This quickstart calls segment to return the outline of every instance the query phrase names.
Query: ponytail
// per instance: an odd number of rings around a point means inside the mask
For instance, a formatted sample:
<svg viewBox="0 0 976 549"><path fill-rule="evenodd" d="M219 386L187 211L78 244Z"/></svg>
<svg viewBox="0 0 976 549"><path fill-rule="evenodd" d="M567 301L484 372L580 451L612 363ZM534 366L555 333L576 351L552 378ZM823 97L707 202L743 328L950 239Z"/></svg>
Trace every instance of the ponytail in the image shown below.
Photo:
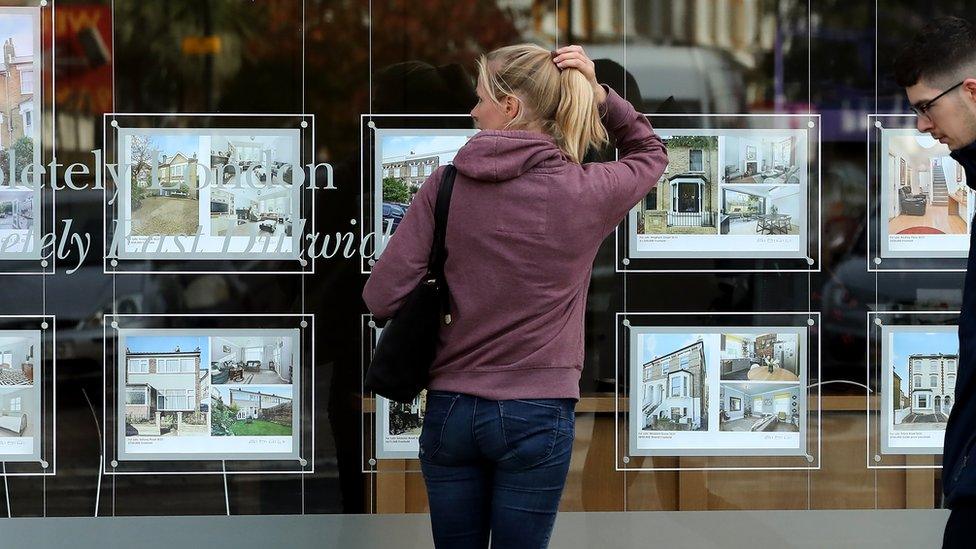
<svg viewBox="0 0 976 549"><path fill-rule="evenodd" d="M576 163L581 163L589 147L602 145L608 142L607 132L601 121L594 91L590 83L579 70L572 68L561 70L559 77L560 85L560 97L555 116L555 123L561 137L561 149Z"/></svg>
<svg viewBox="0 0 976 549"><path fill-rule="evenodd" d="M536 123L553 138L560 150L574 163L581 163L588 149L608 144L607 133L601 122L594 91L590 83L579 70L572 68L561 70L552 62L550 52L534 44L522 44L499 48L480 58L478 62L479 77L488 92L489 97L498 103L506 96L517 96L524 107L508 127L518 129Z"/></svg>

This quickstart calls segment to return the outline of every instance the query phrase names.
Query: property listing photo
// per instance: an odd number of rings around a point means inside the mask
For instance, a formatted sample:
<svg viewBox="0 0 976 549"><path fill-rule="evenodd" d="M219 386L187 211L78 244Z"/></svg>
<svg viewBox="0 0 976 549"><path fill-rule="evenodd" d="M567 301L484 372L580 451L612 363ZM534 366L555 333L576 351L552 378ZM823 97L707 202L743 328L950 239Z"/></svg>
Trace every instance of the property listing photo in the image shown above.
<svg viewBox="0 0 976 549"><path fill-rule="evenodd" d="M763 186L723 186L721 190L721 212L720 231L722 235L800 235L802 188L797 185Z"/></svg>
<svg viewBox="0 0 976 549"><path fill-rule="evenodd" d="M131 213L129 234L133 236L165 236L196 235L200 226L199 187L206 166L201 166L199 160L201 137L196 133L147 133L128 134L123 140L127 147L125 157L131 168L129 196Z"/></svg>
<svg viewBox="0 0 976 549"><path fill-rule="evenodd" d="M34 436L34 427L35 418L31 417L33 413L36 395L34 388L22 388L0 387L0 438L19 437L29 437Z"/></svg>
<svg viewBox="0 0 976 549"><path fill-rule="evenodd" d="M785 382L798 382L800 373L799 337L798 333L724 333L720 335L721 363L720 379L724 381Z"/></svg>
<svg viewBox="0 0 976 549"><path fill-rule="evenodd" d="M731 135L723 136L723 183L731 184L799 185L801 165L798 160L797 139L795 135L768 133L754 135Z"/></svg>
<svg viewBox="0 0 976 549"><path fill-rule="evenodd" d="M800 384L792 384L738 382L721 382L720 387L720 431L759 432L799 432L800 420Z"/></svg>
<svg viewBox="0 0 976 549"><path fill-rule="evenodd" d="M28 230L33 227L34 213L34 190L14 187L13 189L0 189L0 230L6 229L15 230Z"/></svg>
<svg viewBox="0 0 976 549"><path fill-rule="evenodd" d="M411 402L405 404L387 400L387 436L400 436L419 437L423 423L426 408L427 398L426 390L424 390Z"/></svg>
<svg viewBox="0 0 976 549"><path fill-rule="evenodd" d="M212 394L212 418L210 435L217 436L291 436L293 431L293 387L287 386L214 386Z"/></svg>
<svg viewBox="0 0 976 549"><path fill-rule="evenodd" d="M642 334L638 336L640 368L641 429L647 431L706 431L708 414L707 389L706 345L701 334Z"/></svg>
<svg viewBox="0 0 976 549"><path fill-rule="evenodd" d="M894 431L945 430L947 421L954 402L957 370L959 361L957 332L953 330L939 332L895 331L889 335L891 376L888 385L888 401L891 407Z"/></svg>
<svg viewBox="0 0 976 549"><path fill-rule="evenodd" d="M475 132L464 135L438 135L432 132L415 135L393 134L382 135L379 140L380 155L377 155L381 171L381 193L382 213L376 218L382 221L382 226L377 228L377 233L393 233L403 218L414 196L426 180L439 166L449 164L459 150Z"/></svg>
<svg viewBox="0 0 976 549"><path fill-rule="evenodd" d="M34 47L40 32L40 26L31 13L20 8L0 11L0 40L3 50L3 62L0 71L0 82L2 113L0 132L0 147L7 156L14 150L18 159L34 160L35 146L40 140L41 123L40 119L41 69L40 52ZM6 181L20 181L22 165L12 179L8 172L7 159L0 168L4 172Z"/></svg>
<svg viewBox="0 0 976 549"><path fill-rule="evenodd" d="M718 184L719 180L718 165L718 137L702 135L667 135L667 130L658 130L668 148L669 164L657 184L637 206L637 235L666 234L717 234L717 227L719 203Z"/></svg>
<svg viewBox="0 0 976 549"><path fill-rule="evenodd" d="M947 146L924 134L892 135L888 137L886 150L882 150L882 192L886 195L888 235L919 235L968 234L969 229L967 219L971 218L969 199L970 194L962 167L949 156L950 152Z"/></svg>
<svg viewBox="0 0 976 549"><path fill-rule="evenodd" d="M210 137L210 165L215 175L215 181L210 196L210 234L218 236L292 236L294 213L292 178L294 170L299 168L297 136L284 135L232 134L216 133Z"/></svg>
<svg viewBox="0 0 976 549"><path fill-rule="evenodd" d="M210 341L210 368L211 380L214 385L233 384L256 385L291 384L295 367L295 351L292 338L283 336L211 336Z"/></svg>
<svg viewBox="0 0 976 549"><path fill-rule="evenodd" d="M206 336L125 336L122 340L125 349L120 360L124 382L125 436L207 436L210 430L210 389L209 346Z"/></svg>
<svg viewBox="0 0 976 549"><path fill-rule="evenodd" d="M34 383L37 347L40 341L39 337L8 332L0 332L0 386L33 386Z"/></svg>

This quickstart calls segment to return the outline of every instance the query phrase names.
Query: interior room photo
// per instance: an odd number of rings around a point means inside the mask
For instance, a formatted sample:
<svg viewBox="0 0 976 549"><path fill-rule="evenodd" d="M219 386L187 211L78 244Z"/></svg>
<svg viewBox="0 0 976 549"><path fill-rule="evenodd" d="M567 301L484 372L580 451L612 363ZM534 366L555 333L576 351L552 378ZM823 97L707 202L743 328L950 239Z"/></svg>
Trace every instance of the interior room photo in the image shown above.
<svg viewBox="0 0 976 549"><path fill-rule="evenodd" d="M800 386L796 384L756 383L724 383L720 384L720 431L762 432L799 432L800 411L799 404Z"/></svg>
<svg viewBox="0 0 976 549"><path fill-rule="evenodd" d="M898 135L889 137L887 150L882 151L885 174L882 191L888 195L888 234L968 234L968 193L965 175L960 165L950 158L948 147L929 136L920 135Z"/></svg>
<svg viewBox="0 0 976 549"><path fill-rule="evenodd" d="M33 388L8 388L0 387L0 438L8 437L29 437L33 435L32 414L34 394Z"/></svg>
<svg viewBox="0 0 976 549"><path fill-rule="evenodd" d="M734 184L784 184L791 185L800 183L800 167L797 161L796 137L789 135L754 136L750 135L732 135L723 137L723 182Z"/></svg>
<svg viewBox="0 0 976 549"><path fill-rule="evenodd" d="M261 188L256 188L249 186L213 188L211 192L210 221L211 234L217 236L277 236L283 234L291 237L293 228L292 205L292 186L269 186Z"/></svg>
<svg viewBox="0 0 976 549"><path fill-rule="evenodd" d="M800 231L801 187L784 185L770 186L763 186L724 186L721 191L720 233L724 235L798 235Z"/></svg>
<svg viewBox="0 0 976 549"><path fill-rule="evenodd" d="M798 334L791 333L738 334L721 334L721 372L720 379L724 381L775 381L794 382L799 381L799 373Z"/></svg>
<svg viewBox="0 0 976 549"><path fill-rule="evenodd" d="M28 229L32 228L34 215L33 208L33 197L34 191L27 189L15 189L8 190L0 190L0 229Z"/></svg>
<svg viewBox="0 0 976 549"><path fill-rule="evenodd" d="M33 385L36 348L32 338L14 335L0 335L0 386L28 386Z"/></svg>
<svg viewBox="0 0 976 549"><path fill-rule="evenodd" d="M292 339L287 337L273 336L269 337L255 336L232 337L228 336L213 336L211 340L211 379L213 384L256 384L261 385L288 384L292 383L294 367L293 360Z"/></svg>

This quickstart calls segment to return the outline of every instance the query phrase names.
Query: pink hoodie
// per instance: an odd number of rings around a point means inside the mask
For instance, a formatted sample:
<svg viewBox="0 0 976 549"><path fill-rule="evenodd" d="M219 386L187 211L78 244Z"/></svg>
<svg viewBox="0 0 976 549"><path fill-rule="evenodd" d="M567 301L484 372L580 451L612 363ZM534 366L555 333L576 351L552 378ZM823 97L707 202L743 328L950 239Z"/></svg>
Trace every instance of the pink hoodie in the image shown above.
<svg viewBox="0 0 976 549"><path fill-rule="evenodd" d="M627 102L605 85L609 95L601 108L602 121L619 149L619 161L578 165L568 160L549 136L529 131L487 130L477 133L458 152L453 163L458 169L447 226L445 275L450 289L453 324L441 328L437 357L431 369L430 389L460 392L494 400L541 398L579 398L579 386L584 354L584 310L593 262L603 240L658 181L668 162L665 147L646 119ZM390 318L424 275L433 235L433 209L444 168L438 168L423 185L373 269L362 295L369 309L377 318Z"/></svg>

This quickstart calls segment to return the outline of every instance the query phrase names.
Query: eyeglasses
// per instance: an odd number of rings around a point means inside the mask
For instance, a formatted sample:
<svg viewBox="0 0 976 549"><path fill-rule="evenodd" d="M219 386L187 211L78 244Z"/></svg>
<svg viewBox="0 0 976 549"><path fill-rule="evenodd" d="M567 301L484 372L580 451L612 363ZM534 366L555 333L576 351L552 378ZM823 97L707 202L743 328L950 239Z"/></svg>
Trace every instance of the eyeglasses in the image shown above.
<svg viewBox="0 0 976 549"><path fill-rule="evenodd" d="M934 98L923 103L911 105L912 111L919 117L929 118L928 112L937 100L949 93L963 84L965 82L962 81L942 92Z"/></svg>

